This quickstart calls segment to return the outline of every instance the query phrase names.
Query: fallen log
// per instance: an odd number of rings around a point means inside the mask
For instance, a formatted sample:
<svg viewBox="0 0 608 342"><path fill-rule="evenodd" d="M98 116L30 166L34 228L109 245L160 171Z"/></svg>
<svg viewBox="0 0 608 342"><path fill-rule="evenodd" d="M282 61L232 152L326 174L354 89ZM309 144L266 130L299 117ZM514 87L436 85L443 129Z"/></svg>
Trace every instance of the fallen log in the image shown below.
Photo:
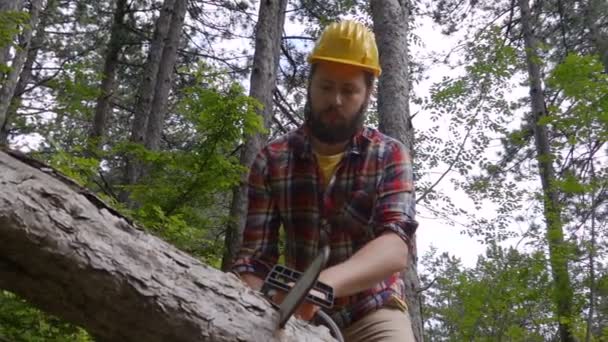
<svg viewBox="0 0 608 342"><path fill-rule="evenodd" d="M91 193L47 166L19 153L0 151L0 288L14 292L41 309L84 328L100 341L333 341L327 329L313 326L293 318L284 330L277 330L278 312L258 293L248 288L234 275L222 272L202 263L164 241L142 230Z"/></svg>

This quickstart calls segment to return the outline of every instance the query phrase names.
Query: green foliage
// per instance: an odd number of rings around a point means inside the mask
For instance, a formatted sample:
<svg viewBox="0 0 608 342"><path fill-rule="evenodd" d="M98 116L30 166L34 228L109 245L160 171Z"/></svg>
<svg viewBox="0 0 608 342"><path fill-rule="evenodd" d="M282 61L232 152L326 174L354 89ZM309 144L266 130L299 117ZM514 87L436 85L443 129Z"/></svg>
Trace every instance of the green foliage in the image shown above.
<svg viewBox="0 0 608 342"><path fill-rule="evenodd" d="M82 186L87 187L91 187L90 180L96 177L99 169L100 160L92 157L85 157L83 153L79 147L75 147L72 151L68 152L64 150L58 149L50 156L49 164ZM33 155L37 155L35 152Z"/></svg>
<svg viewBox="0 0 608 342"><path fill-rule="evenodd" d="M494 245L487 248L486 256L480 256L476 266L470 269L462 267L460 260L445 253L437 257L433 251L422 258L426 271L422 276L423 283L435 280L431 287L423 293L426 339L433 341L544 341L550 338L556 322L552 321L550 296L551 292L550 276L546 268L543 253L525 254L512 249L505 249Z"/></svg>
<svg viewBox="0 0 608 342"><path fill-rule="evenodd" d="M513 234L506 229L514 211L520 207L523 192L513 180L500 176L501 167L491 162L487 152L493 141L507 132L506 128L514 119L514 106L509 102L510 86L507 82L517 70L516 50L507 44L497 27L491 26L486 30L478 34L475 42L467 43L465 74L455 77L445 77L431 87L431 95L424 107L433 126L426 131L417 131L416 151L417 171L421 169L416 186L426 195L419 199L421 205L433 211L442 213L448 223L455 221L467 222L466 227L468 233L482 237L486 240L505 239ZM427 179L430 169L446 176L446 180L452 181L456 190L464 190L471 199L475 207L475 211L466 211L463 207L452 202L449 195L432 188L435 182ZM492 218L480 217L487 198L491 198L498 203L498 215ZM494 170L492 177L474 175L480 169Z"/></svg>
<svg viewBox="0 0 608 342"><path fill-rule="evenodd" d="M29 18L29 14L27 12L17 11L5 11L0 13L0 49L10 46L13 46L14 39L16 35L20 32L24 25L28 22ZM11 69L6 65L0 64L0 73L7 73Z"/></svg>
<svg viewBox="0 0 608 342"><path fill-rule="evenodd" d="M218 239L221 235L218 229L226 223L227 217L211 213L238 182L246 170L240 164L236 147L249 135L262 131L263 125L258 113L259 103L245 94L243 87L223 76L202 78L205 68L201 68L195 76L193 85L183 89L181 99L176 108L182 120L182 127L187 135L188 148L157 151L148 151L140 145L124 144L116 149L134 154L146 164L146 174L139 183L128 187L132 199L139 204L130 214L144 225L172 243L192 254L202 257L208 264L219 265L222 245Z"/></svg>
<svg viewBox="0 0 608 342"><path fill-rule="evenodd" d="M95 103L100 91L98 87L100 76L93 67L92 62L76 62L67 64L64 69L57 77L47 82L48 87L54 97L53 105L48 110L43 118L29 124L35 131L43 136L45 140L46 152L57 151L64 151L68 153L79 154L84 150L89 127L94 115Z"/></svg>
<svg viewBox="0 0 608 342"><path fill-rule="evenodd" d="M27 302L10 292L0 290L0 338L11 341L20 342L45 342L49 341L58 342L83 342L92 341L91 337L82 329L63 322L55 317L32 307Z"/></svg>
<svg viewBox="0 0 608 342"><path fill-rule="evenodd" d="M66 65L60 78L54 79L48 83L49 87L56 91L56 98L57 104L54 111L60 115L64 115L68 114L79 117L82 121L92 119L92 112L94 101L99 96L100 92L98 85L100 80L100 75L94 71L95 67L88 62L79 62Z"/></svg>
<svg viewBox="0 0 608 342"><path fill-rule="evenodd" d="M572 102L572 107L565 111L553 107L555 114L551 120L551 124L564 133L568 138L568 144L573 145L587 142L589 138L594 137L605 141L608 137L608 75L604 73L604 67L597 55L587 55L569 54L564 61L554 69L548 81L549 86L562 91L568 100Z"/></svg>

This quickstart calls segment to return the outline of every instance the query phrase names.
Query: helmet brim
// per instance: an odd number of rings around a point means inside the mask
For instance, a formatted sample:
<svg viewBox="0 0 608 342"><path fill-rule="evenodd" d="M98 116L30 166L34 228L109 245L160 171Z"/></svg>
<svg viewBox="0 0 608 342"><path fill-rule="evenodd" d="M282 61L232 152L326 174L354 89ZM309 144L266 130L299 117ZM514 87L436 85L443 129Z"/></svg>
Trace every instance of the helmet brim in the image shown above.
<svg viewBox="0 0 608 342"><path fill-rule="evenodd" d="M379 68L370 67L369 65L358 63L348 60L330 57L320 56L309 56L307 61L311 64L320 61L326 61L355 66L371 72L377 77L379 77L381 73L381 69Z"/></svg>

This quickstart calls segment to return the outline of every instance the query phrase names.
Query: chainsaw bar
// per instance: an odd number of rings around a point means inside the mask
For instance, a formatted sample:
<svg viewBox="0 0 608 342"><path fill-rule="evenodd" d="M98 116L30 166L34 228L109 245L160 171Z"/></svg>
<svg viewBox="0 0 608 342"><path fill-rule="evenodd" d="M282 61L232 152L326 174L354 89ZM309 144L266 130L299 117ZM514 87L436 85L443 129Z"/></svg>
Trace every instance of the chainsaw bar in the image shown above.
<svg viewBox="0 0 608 342"><path fill-rule="evenodd" d="M287 292L287 295L279 306L280 317L279 324L279 328L283 328L289 319L303 301L307 300L317 305L328 309L332 307L334 301L333 288L317 280L329 257L329 248L327 245L303 273L296 271L280 265L275 265L265 280L263 292L267 292L271 289ZM316 291L322 294L322 296L315 295L310 293L312 288ZM291 287L289 283L295 283Z"/></svg>

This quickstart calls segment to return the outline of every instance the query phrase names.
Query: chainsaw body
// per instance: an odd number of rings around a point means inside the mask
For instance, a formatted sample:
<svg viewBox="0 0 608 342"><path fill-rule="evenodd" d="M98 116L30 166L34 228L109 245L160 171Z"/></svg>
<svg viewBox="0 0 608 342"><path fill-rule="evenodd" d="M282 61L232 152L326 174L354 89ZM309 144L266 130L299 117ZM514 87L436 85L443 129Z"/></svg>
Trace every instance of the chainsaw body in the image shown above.
<svg viewBox="0 0 608 342"><path fill-rule="evenodd" d="M273 298L275 291L281 291L288 294L295 294L291 303L283 303L279 305L271 301L272 305L279 309L281 316L279 326L281 329L301 302L307 301L324 309L331 309L334 304L334 292L332 287L318 280L320 269L318 271L310 269L303 273L289 268L282 265L275 265L265 278L264 284L261 290L264 295L269 298ZM315 322L326 326L338 341L343 342L343 337L339 328L331 318L320 309L314 319ZM308 284L304 287L298 287L304 283ZM313 264L311 267L318 267ZM309 279L306 277L314 277Z"/></svg>
<svg viewBox="0 0 608 342"><path fill-rule="evenodd" d="M273 294L272 291L282 291L286 293L290 292L294 286L302 276L301 272L294 270L282 265L275 265L272 270L268 273L261 291L268 297L271 298ZM330 286L317 280L305 296L304 300L326 309L332 309L334 302L334 295L333 288Z"/></svg>

